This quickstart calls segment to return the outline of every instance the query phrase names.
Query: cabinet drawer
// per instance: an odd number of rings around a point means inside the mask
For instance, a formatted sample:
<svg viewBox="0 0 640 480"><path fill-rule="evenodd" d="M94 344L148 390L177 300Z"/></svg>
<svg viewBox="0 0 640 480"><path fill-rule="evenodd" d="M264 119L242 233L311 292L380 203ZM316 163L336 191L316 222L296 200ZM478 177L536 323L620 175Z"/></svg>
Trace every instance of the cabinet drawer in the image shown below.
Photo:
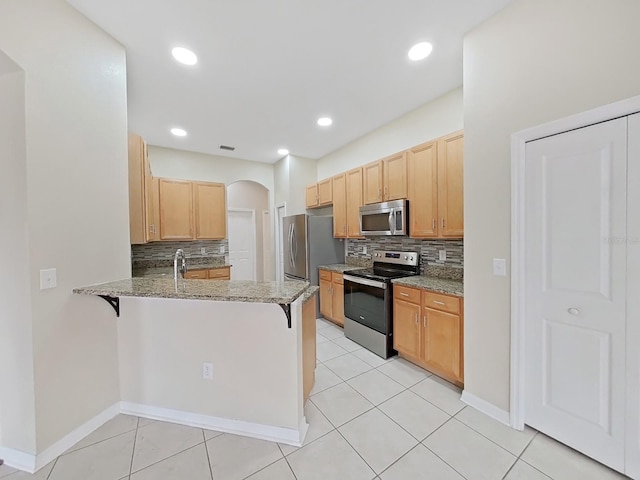
<svg viewBox="0 0 640 480"><path fill-rule="evenodd" d="M208 272L209 275L208 278L213 279L229 279L230 275L230 271L229 267L221 267L223 268L210 269Z"/></svg>
<svg viewBox="0 0 640 480"><path fill-rule="evenodd" d="M393 285L394 298L405 301L417 304L420 304L421 293L420 290L399 285Z"/></svg>
<svg viewBox="0 0 640 480"><path fill-rule="evenodd" d="M330 282L332 281L332 272L325 270L320 269L319 272L319 278L322 280L326 280Z"/></svg>
<svg viewBox="0 0 640 480"><path fill-rule="evenodd" d="M185 273L184 278L187 279L208 279L207 270L190 270Z"/></svg>
<svg viewBox="0 0 640 480"><path fill-rule="evenodd" d="M423 299L423 304L425 307L439 310L451 313L458 314L460 313L460 298L431 292L424 292Z"/></svg>
<svg viewBox="0 0 640 480"><path fill-rule="evenodd" d="M332 275L332 282L338 284L343 284L343 274L341 273L337 273L333 272Z"/></svg>

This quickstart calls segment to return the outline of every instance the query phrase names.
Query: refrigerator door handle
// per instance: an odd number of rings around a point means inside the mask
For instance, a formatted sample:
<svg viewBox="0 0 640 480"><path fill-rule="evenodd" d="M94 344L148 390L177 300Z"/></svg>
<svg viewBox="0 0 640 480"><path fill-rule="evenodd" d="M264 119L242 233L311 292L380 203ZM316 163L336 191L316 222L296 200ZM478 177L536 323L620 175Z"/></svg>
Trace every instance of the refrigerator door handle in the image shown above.
<svg viewBox="0 0 640 480"><path fill-rule="evenodd" d="M293 250L293 240L292 242L293 234L293 225L289 225L289 233L288 237L289 245L289 256L290 264L293 268L294 265Z"/></svg>
<svg viewBox="0 0 640 480"><path fill-rule="evenodd" d="M292 224L292 249L293 265L294 269L296 268L296 264L295 260L297 256L298 251L296 239L295 223L293 226Z"/></svg>

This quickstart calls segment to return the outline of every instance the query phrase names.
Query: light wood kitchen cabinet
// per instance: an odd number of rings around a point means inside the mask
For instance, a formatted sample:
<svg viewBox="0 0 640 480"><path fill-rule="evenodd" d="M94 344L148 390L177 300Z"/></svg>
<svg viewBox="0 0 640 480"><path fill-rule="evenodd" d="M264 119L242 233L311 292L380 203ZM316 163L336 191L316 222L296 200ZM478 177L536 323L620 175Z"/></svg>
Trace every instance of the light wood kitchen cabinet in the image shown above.
<svg viewBox="0 0 640 480"><path fill-rule="evenodd" d="M131 244L144 244L158 239L158 217L157 192L154 196L154 187L147 152L147 145L141 137L132 133L128 134L129 192L129 205L130 239Z"/></svg>
<svg viewBox="0 0 640 480"><path fill-rule="evenodd" d="M193 201L194 209L195 239L222 239L226 238L226 188L224 184L217 183L193 182Z"/></svg>
<svg viewBox="0 0 640 480"><path fill-rule="evenodd" d="M326 270L319 269L320 305L320 312L325 318L341 326L344 326L344 293L343 274Z"/></svg>
<svg viewBox="0 0 640 480"><path fill-rule="evenodd" d="M460 238L464 237L463 218L463 132L460 131L413 148L408 151L409 194L410 210L410 236L416 238Z"/></svg>
<svg viewBox="0 0 640 480"><path fill-rule="evenodd" d="M343 174L333 177L332 181L333 195L333 234L334 238L347 238L347 184L346 182L347 176L344 172Z"/></svg>
<svg viewBox="0 0 640 480"><path fill-rule="evenodd" d="M198 279L221 280L230 280L230 266L219 267L206 269L192 269L187 271L184 276L185 279Z"/></svg>
<svg viewBox="0 0 640 480"><path fill-rule="evenodd" d="M394 284L394 347L402 357L460 386L463 386L463 306L461 298Z"/></svg>
<svg viewBox="0 0 640 480"><path fill-rule="evenodd" d="M190 240L194 238L193 217L193 191L192 182L189 181L160 178L159 183L160 227L160 240Z"/></svg>
<svg viewBox="0 0 640 480"><path fill-rule="evenodd" d="M463 211L463 132L460 131L442 138L438 142L438 192L439 236L452 238L463 237L464 232Z"/></svg>
<svg viewBox="0 0 640 480"><path fill-rule="evenodd" d="M302 345L303 367L303 396L305 403L308 398L315 382L315 373L317 356L316 351L316 294L302 305Z"/></svg>
<svg viewBox="0 0 640 480"><path fill-rule="evenodd" d="M363 166L363 204L369 204L382 202L383 198L382 194L383 190L383 161L377 161Z"/></svg>
<svg viewBox="0 0 640 480"><path fill-rule="evenodd" d="M333 201L332 192L332 179L330 178L306 187L306 208L311 208L322 207L331 205Z"/></svg>
<svg viewBox="0 0 640 480"><path fill-rule="evenodd" d="M347 238L361 238L360 226L359 209L363 204L363 168L357 168L346 172L346 208L347 230Z"/></svg>
<svg viewBox="0 0 640 480"><path fill-rule="evenodd" d="M405 151L386 158L382 161L383 165L382 169L383 173L383 201L389 201L407 198L407 155Z"/></svg>

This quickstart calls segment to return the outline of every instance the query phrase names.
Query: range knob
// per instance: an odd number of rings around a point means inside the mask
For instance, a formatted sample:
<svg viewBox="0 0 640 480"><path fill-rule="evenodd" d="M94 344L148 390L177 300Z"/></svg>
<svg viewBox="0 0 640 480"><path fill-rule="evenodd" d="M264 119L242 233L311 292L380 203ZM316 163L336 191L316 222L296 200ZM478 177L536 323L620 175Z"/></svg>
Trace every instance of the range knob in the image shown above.
<svg viewBox="0 0 640 480"><path fill-rule="evenodd" d="M404 258L405 261L408 260L409 257L405 255Z"/></svg>
<svg viewBox="0 0 640 480"><path fill-rule="evenodd" d="M414 259L413 255L412 257L411 255L410 260L413 261Z"/></svg>

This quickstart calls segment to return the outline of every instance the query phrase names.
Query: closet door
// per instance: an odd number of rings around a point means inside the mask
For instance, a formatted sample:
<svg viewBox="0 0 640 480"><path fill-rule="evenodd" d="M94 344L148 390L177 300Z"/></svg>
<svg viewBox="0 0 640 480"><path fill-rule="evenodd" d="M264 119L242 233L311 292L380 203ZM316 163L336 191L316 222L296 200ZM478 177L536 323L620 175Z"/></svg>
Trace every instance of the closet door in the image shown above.
<svg viewBox="0 0 640 480"><path fill-rule="evenodd" d="M640 113L628 117L629 146L628 157L628 230L627 252L628 257L627 266L627 352L627 397L626 474L633 478L640 478L640 297L639 293L640 279Z"/></svg>
<svg viewBox="0 0 640 480"><path fill-rule="evenodd" d="M625 469L626 291L627 118L622 118L527 143L526 155L526 237L527 247L525 352L525 423L619 471Z"/></svg>

